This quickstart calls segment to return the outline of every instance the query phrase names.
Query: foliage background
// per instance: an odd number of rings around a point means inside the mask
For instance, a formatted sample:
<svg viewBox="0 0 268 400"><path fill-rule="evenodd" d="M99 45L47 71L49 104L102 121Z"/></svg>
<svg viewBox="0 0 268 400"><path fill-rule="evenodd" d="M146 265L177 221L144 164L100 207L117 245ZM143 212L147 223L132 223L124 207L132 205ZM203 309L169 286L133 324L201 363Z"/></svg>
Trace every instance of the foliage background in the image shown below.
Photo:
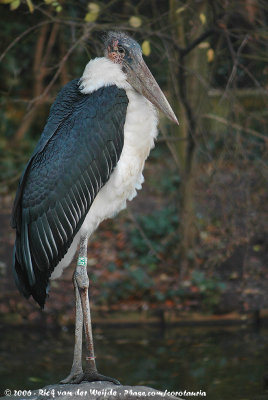
<svg viewBox="0 0 268 400"><path fill-rule="evenodd" d="M157 309L164 313L168 310L225 313L233 310L258 312L268 306L267 285L268 276L267 205L267 7L265 0L225 1L198 0L140 1L117 0L92 2L63 0L55 1L41 1L0 0L2 21L0 62L1 76L0 178L1 182L1 276L0 313L7 318L12 311L12 321L35 320L41 317L36 305L23 299L17 294L11 275L11 256L14 234L8 224L12 201L19 176L39 137L46 120L49 108L60 88L70 80L81 75L89 58L102 55L101 32L111 29L125 30L142 44L145 60L169 99L180 121L180 128L172 126L160 115L160 132L158 142L146 165L145 174L146 182L141 193L114 221L105 221L92 239L89 250L89 270L93 285L93 304L100 310L138 310ZM54 283L44 314L50 323L72 321L73 298L70 266L61 280Z"/></svg>

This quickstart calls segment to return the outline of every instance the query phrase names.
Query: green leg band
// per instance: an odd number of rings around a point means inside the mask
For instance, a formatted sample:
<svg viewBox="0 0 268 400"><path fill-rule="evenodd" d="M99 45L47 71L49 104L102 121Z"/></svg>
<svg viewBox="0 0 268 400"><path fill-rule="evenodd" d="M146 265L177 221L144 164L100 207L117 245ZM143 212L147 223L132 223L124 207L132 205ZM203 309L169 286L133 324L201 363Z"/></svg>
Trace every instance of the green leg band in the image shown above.
<svg viewBox="0 0 268 400"><path fill-rule="evenodd" d="M78 260L77 265L82 266L87 266L87 257L79 257Z"/></svg>

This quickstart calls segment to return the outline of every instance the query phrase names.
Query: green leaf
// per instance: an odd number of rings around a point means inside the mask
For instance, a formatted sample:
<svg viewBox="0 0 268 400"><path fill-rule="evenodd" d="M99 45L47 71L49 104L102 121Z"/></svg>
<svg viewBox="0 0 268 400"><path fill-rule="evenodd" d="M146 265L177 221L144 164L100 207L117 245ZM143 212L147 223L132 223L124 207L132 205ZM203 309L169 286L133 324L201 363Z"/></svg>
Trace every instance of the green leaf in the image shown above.
<svg viewBox="0 0 268 400"><path fill-rule="evenodd" d="M142 51L145 56L149 56L151 52L150 42L147 40L145 40L142 44Z"/></svg>
<svg viewBox="0 0 268 400"><path fill-rule="evenodd" d="M186 9L186 6L181 6L183 7L179 7L176 11L176 14L180 14L182 12Z"/></svg>
<svg viewBox="0 0 268 400"><path fill-rule="evenodd" d="M26 0L30 13L33 13L34 11L34 6L31 0Z"/></svg>
<svg viewBox="0 0 268 400"><path fill-rule="evenodd" d="M98 15L94 13L90 12L86 14L84 20L87 22L94 22L97 18Z"/></svg>
<svg viewBox="0 0 268 400"><path fill-rule="evenodd" d="M10 10L14 11L16 9L20 6L21 1L19 0L14 0L10 5Z"/></svg>
<svg viewBox="0 0 268 400"><path fill-rule="evenodd" d="M209 42L201 42L198 46L198 48L205 49L210 47L210 46Z"/></svg>
<svg viewBox="0 0 268 400"><path fill-rule="evenodd" d="M96 3L90 2L88 5L89 12L86 14L84 20L87 22L95 22L98 17L100 10L100 6Z"/></svg>
<svg viewBox="0 0 268 400"><path fill-rule="evenodd" d="M132 16L131 18L130 16L129 23L132 27L137 28L141 26L142 25L142 21L141 18L134 16Z"/></svg>
<svg viewBox="0 0 268 400"><path fill-rule="evenodd" d="M0 0L0 4L9 4L13 2L13 0Z"/></svg>
<svg viewBox="0 0 268 400"><path fill-rule="evenodd" d="M91 12L97 14L99 14L100 10L100 6L97 3L91 2L88 5L88 7L90 11Z"/></svg>
<svg viewBox="0 0 268 400"><path fill-rule="evenodd" d="M203 25L206 23L206 15L203 13L202 12L199 16L200 19Z"/></svg>
<svg viewBox="0 0 268 400"><path fill-rule="evenodd" d="M253 246L254 253L255 252L259 252L261 250L261 246L257 244Z"/></svg>
<svg viewBox="0 0 268 400"><path fill-rule="evenodd" d="M208 48L207 55L207 59L209 63L213 61L214 59L214 50L210 48L209 50Z"/></svg>

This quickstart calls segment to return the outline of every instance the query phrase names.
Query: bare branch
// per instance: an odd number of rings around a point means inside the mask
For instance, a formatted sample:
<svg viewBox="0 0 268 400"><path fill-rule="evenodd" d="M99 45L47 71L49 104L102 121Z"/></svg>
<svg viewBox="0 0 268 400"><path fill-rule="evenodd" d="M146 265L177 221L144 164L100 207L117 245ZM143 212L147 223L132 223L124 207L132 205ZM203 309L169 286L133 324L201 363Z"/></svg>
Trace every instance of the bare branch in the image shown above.
<svg viewBox="0 0 268 400"><path fill-rule="evenodd" d="M132 211L130 207L128 207L127 210L130 218L138 230L144 241L147 246L152 254L159 260L162 261L162 257L156 252L151 243L151 242L138 222Z"/></svg>
<svg viewBox="0 0 268 400"><path fill-rule="evenodd" d="M181 53L182 57L186 56L188 53L196 47L204 40L208 37L215 33L215 28L211 28L200 35L197 39L193 40L193 42L188 46L184 49L182 49Z"/></svg>
<svg viewBox="0 0 268 400"><path fill-rule="evenodd" d="M256 86L257 87L265 94L267 95L268 91L268 89L267 89L261 85L257 79L255 77L249 70L247 67L240 63L239 62L238 66L245 71L245 72L252 80Z"/></svg>
<svg viewBox="0 0 268 400"><path fill-rule="evenodd" d="M228 125L235 129L240 130L238 131L243 131L257 137L266 141L267 143L268 141L268 137L267 137L259 132L249 128L246 128L242 126L235 123L233 123L227 120L226 119L213 114L206 114L202 116L205 118L211 119L224 124L224 125Z"/></svg>
<svg viewBox="0 0 268 400"><path fill-rule="evenodd" d="M173 142L182 141L186 141L189 139L186 137L181 137L183 138L177 137L179 138L175 137L165 136L164 137L163 130L162 128L161 132L163 135L163 137L157 138L157 142Z"/></svg>
<svg viewBox="0 0 268 400"><path fill-rule="evenodd" d="M10 49L14 47L20 40L26 36L31 32L36 29L44 25L53 23L53 21L44 21L42 22L37 24L31 27L26 30L21 34L15 38L1 55L0 58L0 62L2 61Z"/></svg>
<svg viewBox="0 0 268 400"><path fill-rule="evenodd" d="M171 139L170 141L166 131L166 127L164 126L161 127L161 132L163 136L163 140L165 140L168 148L178 169L179 171L181 170L181 166L178 154L174 146L173 144L172 146ZM188 138L184 138L181 140L188 140ZM160 141L161 141L161 139L157 139Z"/></svg>
<svg viewBox="0 0 268 400"><path fill-rule="evenodd" d="M31 107L27 114L25 115L24 119L28 119L31 114L33 113L43 100L48 94L51 88L54 84L60 74L63 67L66 62L71 54L79 44L87 38L88 38L90 32L93 28L93 26L89 28L91 29L86 29L85 33L71 46L64 56L60 62L57 70L53 77L41 95L35 98L31 101Z"/></svg>
<svg viewBox="0 0 268 400"><path fill-rule="evenodd" d="M250 38L250 36L248 33L243 40L236 54L233 53L233 48L232 46L229 46L232 56L234 63L233 67L224 92L223 97L224 98L230 86L235 78L236 72L237 74L237 69L239 62L239 58L242 51L245 46ZM228 41L229 45L230 45L230 40L229 35L227 35Z"/></svg>

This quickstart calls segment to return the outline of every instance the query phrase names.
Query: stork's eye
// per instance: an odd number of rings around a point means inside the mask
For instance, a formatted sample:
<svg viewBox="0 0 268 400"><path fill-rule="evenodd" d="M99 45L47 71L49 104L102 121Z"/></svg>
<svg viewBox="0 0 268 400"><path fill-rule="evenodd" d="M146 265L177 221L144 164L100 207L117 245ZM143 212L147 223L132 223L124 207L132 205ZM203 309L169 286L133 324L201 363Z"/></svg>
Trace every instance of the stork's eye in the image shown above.
<svg viewBox="0 0 268 400"><path fill-rule="evenodd" d="M122 46L118 46L118 52L123 55L125 54L125 51L123 47Z"/></svg>

